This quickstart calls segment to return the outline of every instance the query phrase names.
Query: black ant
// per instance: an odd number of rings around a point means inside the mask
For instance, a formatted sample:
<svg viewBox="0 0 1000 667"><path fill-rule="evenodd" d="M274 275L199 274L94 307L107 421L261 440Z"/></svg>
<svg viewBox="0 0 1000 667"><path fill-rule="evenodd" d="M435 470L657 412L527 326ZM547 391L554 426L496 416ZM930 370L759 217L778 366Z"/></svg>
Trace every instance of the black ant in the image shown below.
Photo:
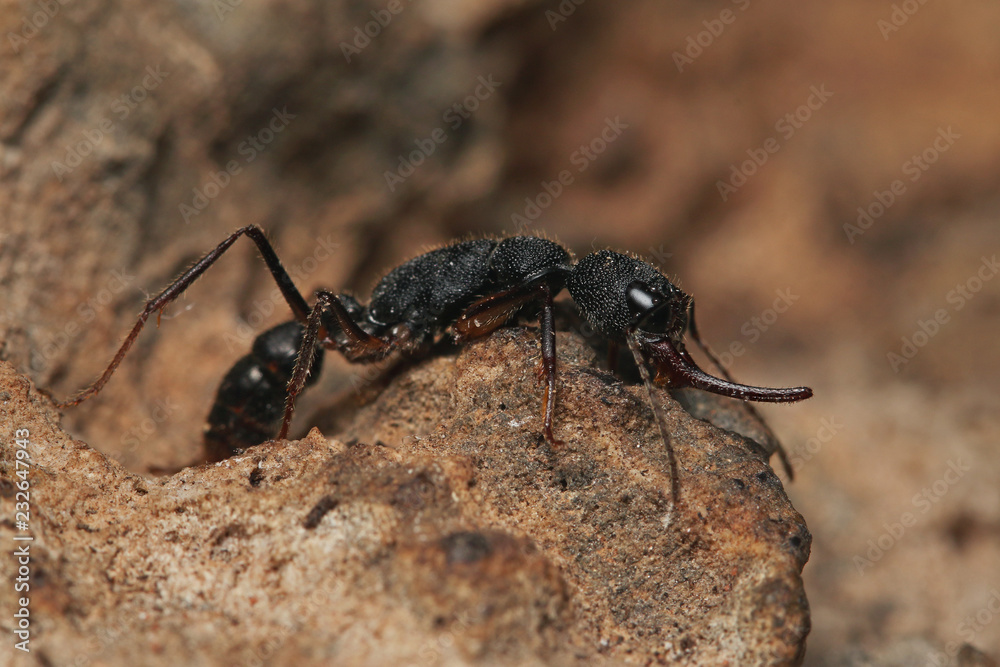
<svg viewBox="0 0 1000 667"><path fill-rule="evenodd" d="M450 327L458 344L483 336L504 325L531 304L537 310L541 339L541 370L545 380L543 432L550 445L559 445L552 431L556 378L554 298L565 287L586 320L608 339L612 347L627 344L644 381L665 443L669 446L669 437L652 391L647 362L656 369L655 382L671 387L691 387L747 401L788 402L809 398L813 392L809 387L781 388L755 387L735 383L719 364L724 380L701 371L682 342L687 332L710 358L719 365L700 338L694 320L694 301L651 265L630 256L608 250L593 252L574 264L568 251L550 239L528 236L461 241L417 256L389 272L376 286L366 307L350 296L318 289L316 304L310 307L293 283L261 229L254 224L237 230L149 302L105 372L87 389L59 407L74 406L98 393L118 367L152 313L160 312L198 278L242 235L253 240L296 319L263 332L254 342L251 353L239 360L224 378L208 420L205 441L210 458L221 460L268 439L286 439L297 396L317 378L324 349L338 349L350 362L367 363L383 359L396 350L413 353L423 350Z"/></svg>

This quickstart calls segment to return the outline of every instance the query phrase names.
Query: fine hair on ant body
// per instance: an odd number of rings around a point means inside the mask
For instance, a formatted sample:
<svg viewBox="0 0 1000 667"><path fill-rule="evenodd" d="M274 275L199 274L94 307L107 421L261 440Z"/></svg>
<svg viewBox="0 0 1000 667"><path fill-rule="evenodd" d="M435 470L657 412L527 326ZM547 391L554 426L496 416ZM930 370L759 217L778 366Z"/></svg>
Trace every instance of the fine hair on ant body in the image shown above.
<svg viewBox="0 0 1000 667"><path fill-rule="evenodd" d="M208 458L219 461L269 439L286 440L297 396L317 378L325 349L337 350L353 363L369 363L383 359L393 352L419 353L449 329L458 344L489 334L531 306L540 323L541 369L545 380L543 432L550 445L560 445L552 430L556 383L554 297L565 288L586 320L614 346L626 343L643 380L670 460L671 501L677 505L676 464L664 418L652 391L653 382L670 387L691 387L747 401L792 402L813 396L809 387L775 388L736 384L703 343L694 322L694 301L649 264L631 256L609 250L593 251L574 264L568 251L555 242L535 235L460 241L417 256L388 272L375 287L366 306L351 296L317 289L315 304L310 307L292 281L260 227L251 224L234 232L145 305L143 312L102 375L74 398L57 405L63 408L76 405L100 392L127 354L151 314L158 315L244 235L253 241L296 319L263 332L254 342L250 353L235 364L222 381L204 433ZM687 333L719 368L724 380L700 370L683 343ZM648 364L656 370L655 380L650 379Z"/></svg>

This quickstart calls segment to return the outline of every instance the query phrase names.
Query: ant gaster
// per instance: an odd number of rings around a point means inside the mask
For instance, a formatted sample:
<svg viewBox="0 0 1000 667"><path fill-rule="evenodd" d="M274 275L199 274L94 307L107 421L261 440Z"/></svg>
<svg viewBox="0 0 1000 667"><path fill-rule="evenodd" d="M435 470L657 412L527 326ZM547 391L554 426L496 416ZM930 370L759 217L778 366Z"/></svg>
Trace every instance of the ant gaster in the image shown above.
<svg viewBox="0 0 1000 667"><path fill-rule="evenodd" d="M567 250L549 239L531 236L461 241L417 256L389 272L376 286L366 307L349 295L317 290L315 303L311 308L293 283L261 229L253 224L233 233L149 302L107 369L89 388L59 407L75 405L98 393L118 367L152 313L160 313L243 235L253 240L296 319L263 332L254 342L251 353L239 360L224 378L208 420L205 439L209 457L218 461L268 439L286 439L297 396L317 378L324 349L336 349L352 362L365 363L383 359L396 350L413 353L423 349L450 328L457 343L465 342L492 332L529 307L540 323L542 373L545 380L543 432L549 443L558 444L552 430L556 380L556 357L553 298L565 287L586 320L608 339L611 345L627 344L643 379L665 444L671 455L671 485L677 474L666 426L654 399L646 363L656 370L655 382L671 387L692 387L746 401L791 402L811 397L812 389L755 387L735 383L716 361L726 380L702 372L687 351L683 340L686 333L714 360L698 334L694 320L694 301L651 265L630 256L608 250L593 252L574 264Z"/></svg>

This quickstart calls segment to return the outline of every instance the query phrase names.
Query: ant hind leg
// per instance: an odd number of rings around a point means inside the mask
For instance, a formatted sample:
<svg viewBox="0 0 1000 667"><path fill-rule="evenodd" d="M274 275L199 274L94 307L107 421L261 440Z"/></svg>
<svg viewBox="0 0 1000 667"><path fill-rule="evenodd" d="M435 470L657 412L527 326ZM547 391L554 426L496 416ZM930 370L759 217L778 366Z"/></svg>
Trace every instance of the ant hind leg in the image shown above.
<svg viewBox="0 0 1000 667"><path fill-rule="evenodd" d="M164 308L176 299L231 247L240 236L247 236L254 242L286 301L299 321L305 322L311 310L283 266L261 228L255 225L248 225L233 233L181 275L158 295L147 302L136 323L103 373L96 381L73 398L56 404L60 408L74 406L96 395L110 379L134 343L150 315L157 311L157 322Z"/></svg>

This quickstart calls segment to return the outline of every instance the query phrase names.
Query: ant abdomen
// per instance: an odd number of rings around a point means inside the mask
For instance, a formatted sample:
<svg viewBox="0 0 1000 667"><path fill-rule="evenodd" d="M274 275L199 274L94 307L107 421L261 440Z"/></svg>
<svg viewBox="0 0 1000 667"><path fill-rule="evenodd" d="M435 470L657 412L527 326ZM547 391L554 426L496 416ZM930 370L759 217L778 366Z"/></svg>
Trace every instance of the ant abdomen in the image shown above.
<svg viewBox="0 0 1000 667"><path fill-rule="evenodd" d="M243 450L273 438L280 426L284 412L288 383L292 376L305 328L295 320L270 328L255 339L250 353L238 360L221 382L209 417L204 439L209 460L221 461ZM323 350L318 349L306 385L315 384L322 366Z"/></svg>

